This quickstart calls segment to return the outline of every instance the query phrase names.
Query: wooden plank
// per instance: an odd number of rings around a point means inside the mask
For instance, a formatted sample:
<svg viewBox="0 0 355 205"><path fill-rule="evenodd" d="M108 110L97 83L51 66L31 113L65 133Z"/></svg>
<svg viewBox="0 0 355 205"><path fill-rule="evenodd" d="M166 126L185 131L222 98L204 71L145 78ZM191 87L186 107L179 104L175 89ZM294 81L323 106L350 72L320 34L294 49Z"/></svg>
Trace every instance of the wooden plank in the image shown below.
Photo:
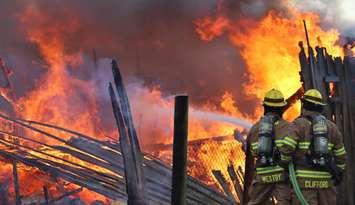
<svg viewBox="0 0 355 205"><path fill-rule="evenodd" d="M42 203L39 205L47 205L52 204L61 200L67 197L78 193L82 191L83 190L82 186L81 188L79 188L64 194L63 195L45 202L46 203Z"/></svg>
<svg viewBox="0 0 355 205"><path fill-rule="evenodd" d="M251 185L253 179L253 175L254 169L255 168L254 161L251 151L250 143L250 139L247 138L247 146L245 162L245 172L243 182L244 180L243 191L243 195L242 200L243 198L243 203L241 204L247 204L249 200L249 196L248 191Z"/></svg>
<svg viewBox="0 0 355 205"><path fill-rule="evenodd" d="M221 186L228 198L232 201L234 201L232 204L236 204L236 201L235 203L234 199L233 195L229 187L227 182L222 173L220 170L212 170L212 173L218 182Z"/></svg>
<svg viewBox="0 0 355 205"><path fill-rule="evenodd" d="M9 200L9 195L10 197L9 190L9 185L11 184L10 181L11 180L9 176L8 178L5 178L2 182L1 180L0 187L0 199L2 204L5 205L10 205Z"/></svg>
<svg viewBox="0 0 355 205"><path fill-rule="evenodd" d="M51 166L35 159L31 158L24 157L20 155L6 152L7 151L0 150L0 155L10 160L15 160L22 163L27 164L25 165L36 167L41 170L45 172L50 174L55 177L59 177L65 180L87 188L93 191L103 195L112 199L115 199L124 198L124 193L122 193L115 191L110 190L102 186L101 183L98 183L89 179L68 171Z"/></svg>
<svg viewBox="0 0 355 205"><path fill-rule="evenodd" d="M122 154L123 154L124 170L126 182L126 189L128 197L127 205L136 205L145 204L144 197L141 189L144 185L140 185L141 180L140 180L137 172L137 168L139 169L136 164L138 162L134 158L134 156L130 142L128 137L128 133L125 124L122 113L121 108L118 102L111 83L110 82L109 89L109 93L110 93L113 110L116 121L117 126L120 134L120 143Z"/></svg>
<svg viewBox="0 0 355 205"><path fill-rule="evenodd" d="M240 202L244 201L242 200L243 192L242 188L240 184L239 177L238 177L236 172L232 164L230 166L229 164L227 171L228 169L228 173L233 183L234 188L237 194L239 201Z"/></svg>
<svg viewBox="0 0 355 205"><path fill-rule="evenodd" d="M44 205L49 205L50 204L49 202L50 198L49 200L49 194L48 187L47 186L43 186L43 191L45 200Z"/></svg>
<svg viewBox="0 0 355 205"><path fill-rule="evenodd" d="M15 201L16 205L21 205L21 200L20 189L18 177L17 166L17 161L14 160L13 163L13 179L14 183L15 197Z"/></svg>
<svg viewBox="0 0 355 205"><path fill-rule="evenodd" d="M354 195L352 194L355 190L355 176L354 178L355 170L355 151L354 153L355 145L355 120L354 113L355 115L354 98L354 88L353 84L355 75L355 58L345 56L344 59L344 90L346 98L347 98L344 103L345 111L344 109L344 123L346 123L348 134L347 138L350 144L345 144L348 153L347 156L348 163L346 183L348 193L347 200L347 204L354 204L355 202Z"/></svg>
<svg viewBox="0 0 355 205"><path fill-rule="evenodd" d="M300 48L299 56L300 70L300 79L302 83L305 90L307 90L311 88L312 86L310 77L311 75L309 65L307 62L307 59L304 47L302 42L301 40L298 44Z"/></svg>

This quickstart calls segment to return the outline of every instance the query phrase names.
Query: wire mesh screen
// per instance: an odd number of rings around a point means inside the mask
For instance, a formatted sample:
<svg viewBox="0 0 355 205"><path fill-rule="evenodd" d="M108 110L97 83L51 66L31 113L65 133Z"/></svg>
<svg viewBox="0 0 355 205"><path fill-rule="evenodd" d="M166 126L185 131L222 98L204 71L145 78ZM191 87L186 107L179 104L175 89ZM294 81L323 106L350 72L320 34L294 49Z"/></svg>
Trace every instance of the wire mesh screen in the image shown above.
<svg viewBox="0 0 355 205"><path fill-rule="evenodd" d="M243 172L245 159L245 155L242 149L242 144L236 140L235 140L233 136L225 136L221 137L216 137L198 141L190 142L188 148L188 174L198 179L204 183L226 194L226 195L234 200L239 201L242 192L243 176Z"/></svg>
<svg viewBox="0 0 355 205"><path fill-rule="evenodd" d="M229 136L221 136L189 141L188 146L188 158L187 171L189 175L197 179L203 183L224 194L231 199L238 202L242 194L243 188L243 180L245 159L245 155L242 147L242 143L238 141L234 134ZM145 151L168 164L172 165L172 144L160 144L147 147Z"/></svg>

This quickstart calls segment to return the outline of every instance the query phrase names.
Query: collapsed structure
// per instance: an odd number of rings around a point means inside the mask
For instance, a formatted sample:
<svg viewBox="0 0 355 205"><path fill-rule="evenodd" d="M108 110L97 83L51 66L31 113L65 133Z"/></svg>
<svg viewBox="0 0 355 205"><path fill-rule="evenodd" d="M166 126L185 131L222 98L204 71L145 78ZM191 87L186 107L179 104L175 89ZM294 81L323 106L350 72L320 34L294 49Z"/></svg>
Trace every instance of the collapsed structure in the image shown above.
<svg viewBox="0 0 355 205"><path fill-rule="evenodd" d="M128 199L127 193L137 195L137 192L133 193L129 191L137 183L126 181L136 178L139 173L133 171L140 169L133 167L140 164L144 173L143 183L146 191L145 198L150 204L170 204L171 185L171 168L160 161L148 155L143 155L137 147L132 146L132 141L137 140L137 136L131 137L132 133L122 133L121 131L129 130L134 133L133 122L119 122L121 147L118 142L101 141L74 131L44 123L9 117L1 114L2 123L0 141L1 146L0 156L8 161L13 163L16 204L27 204L31 203L25 198L21 197L16 171L17 163L22 163L31 167L35 167L56 179L62 179L80 187L53 199L48 198L48 193L44 192L42 198L35 202L41 204L50 204L81 191L85 188L111 199L123 203ZM187 184L187 204L228 204L232 203L230 199L225 197L222 193L210 188L192 177L188 177ZM120 115L131 118L128 108L128 99L118 95L118 101L126 101ZM123 87L122 78L118 77L118 92L125 92ZM113 60L113 69L115 78L120 75L117 65ZM42 140L36 140L27 133L39 134ZM134 152L141 161L131 159ZM3 201L12 201L5 196ZM110 85L110 94L114 91Z"/></svg>

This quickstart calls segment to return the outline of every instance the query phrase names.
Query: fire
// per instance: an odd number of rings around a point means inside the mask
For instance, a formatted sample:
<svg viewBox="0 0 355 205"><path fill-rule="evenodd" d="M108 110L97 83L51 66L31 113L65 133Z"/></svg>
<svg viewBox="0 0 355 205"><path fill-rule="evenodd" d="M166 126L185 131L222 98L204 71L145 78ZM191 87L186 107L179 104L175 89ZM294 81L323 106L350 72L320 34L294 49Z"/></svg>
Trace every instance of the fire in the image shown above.
<svg viewBox="0 0 355 205"><path fill-rule="evenodd" d="M243 84L243 92L248 96L252 98L256 98L261 102L264 96L265 92L272 88L276 88L282 91L286 98L295 93L301 86L299 73L300 69L298 57L299 50L297 43L305 38L304 30L302 20L306 19L308 31L310 35L310 43L313 47L319 42L321 47L327 47L327 52L335 56L342 56L343 54L341 47L336 45L339 35L335 29L324 30L319 26L320 19L316 14L299 12L294 8L289 8L289 14L286 18L282 13L272 10L260 20L244 19L234 21L228 18L225 14L218 11L217 16L209 16L199 19L194 22L196 26L196 32L202 40L210 43L215 39L224 35L229 39L230 43L234 46L246 63L249 80ZM232 145L225 147L223 151L224 155L230 157L223 160L210 160L206 153L213 152L216 150L220 151L221 147L211 146L207 144L200 147L201 154L198 157L197 161L203 161L207 166L219 169L227 176L226 170L229 160L235 159L236 154L229 155L237 148ZM226 109L227 113L237 116L241 116L245 118L230 99L230 96L227 92L223 97L224 101L220 105ZM300 104L298 103L289 109L285 114L286 119L291 120L298 116L300 112ZM251 118L253 122L262 112L261 106L255 109L254 116ZM199 174L200 172L195 172L195 176L202 178ZM311 38L316 35L318 38Z"/></svg>
<svg viewBox="0 0 355 205"><path fill-rule="evenodd" d="M51 25L53 22L48 22L45 16L34 6L28 6L21 17L21 21L25 28L28 39L37 46L42 57L48 65L46 73L37 82L36 88L22 97L19 101L22 108L20 114L23 118L52 123L83 132L91 135L100 136L94 125L98 124L96 102L93 95L91 93L95 88L89 83L73 76L69 67L79 65L82 61L80 53L68 54L63 41L68 36L80 28L78 22L73 21L68 24Z"/></svg>
<svg viewBox="0 0 355 205"><path fill-rule="evenodd" d="M225 34L238 51L245 61L248 71L249 81L244 84L244 91L248 96L257 98L261 101L266 91L272 88L277 88L281 90L287 98L290 96L301 86L300 81L298 55L299 49L296 44L305 38L304 30L302 20L305 19L307 23L308 31L311 37L310 42L312 46L317 45L317 38L312 38L312 36L318 36L321 40L322 46L326 47L328 52L334 56L343 56L341 47L335 45L340 34L334 29L324 30L319 26L320 19L316 14L310 13L302 13L293 8L289 8L289 14L287 18L279 12L272 10L264 17L259 21L244 19L237 21L232 21L222 14L218 16L212 21L213 17L206 17L195 21L196 27L196 31L200 36L202 40L210 41ZM286 119L294 119L299 113L299 104L286 112ZM260 109L256 114L256 116L260 115Z"/></svg>
<svg viewBox="0 0 355 205"><path fill-rule="evenodd" d="M35 88L20 99L19 102L21 109L18 110L18 115L24 118L39 121L55 124L94 136L102 137L101 132L97 132L100 128L100 122L97 117L97 108L95 96L91 93L95 91L95 86L89 82L76 77L72 73L71 67L74 67L82 63L82 56L80 52L76 52L70 53L66 48L64 41L72 33L80 29L80 24L74 20L66 24L51 22L33 5L28 5L20 16L20 19L28 39L32 43L37 46L39 52L46 65L46 70L42 76L36 83ZM22 165L19 169L19 178L21 182L21 193L25 196L33 196L38 195L43 196L42 188L45 182L45 178L41 177L41 173L33 169L26 170ZM107 204L106 198L85 189L77 195L86 203L90 203L96 200L101 200ZM87 166L91 166L76 159L71 159L72 161ZM52 143L58 143L44 138L40 138L43 142ZM47 156L38 153L32 153L43 158ZM30 137L39 137L35 134L31 133ZM53 153L59 157L60 153ZM61 136L61 133L53 133Z"/></svg>
<svg viewBox="0 0 355 205"><path fill-rule="evenodd" d="M216 188L222 189L218 183L216 183L216 180L212 173L213 170L220 170L227 181L231 182L231 180L227 169L229 165L233 166L236 171L240 165L240 167L244 168L244 161L240 159L244 159L244 154L239 143L232 138L231 139L218 142L212 140L208 140L203 143L199 146L195 147L191 147L189 150L189 157L190 163L188 169L189 174L199 179L209 185ZM230 189L234 195L235 198L237 198L231 183L229 183Z"/></svg>
<svg viewBox="0 0 355 205"><path fill-rule="evenodd" d="M265 92L272 88L278 88L283 92L286 98L292 95L301 85L299 81L298 41L304 40L303 18L307 21L307 26L311 37L310 42L313 46L320 42L333 56L343 56L342 49L334 44L338 39L339 34L335 29L323 30L319 24L319 16L311 13L302 13L293 8L289 8L288 17L276 11L270 11L260 20L248 19L232 20L219 11L218 16L208 16L195 21L196 33L200 36L201 40L212 43L214 39L225 35L244 60L247 67L249 80L243 83L241 91L251 98L256 98L260 103ZM34 5L29 4L19 16L28 41L35 45L46 65L45 71L32 90L19 99L19 106L18 115L24 118L54 124L103 139L106 133L114 133L102 126L98 114L97 96L93 94L99 92L93 82L81 79L75 75L75 67L84 63L84 57L81 51L71 51L66 44L72 33L78 32L81 28L80 22L76 20L52 22ZM189 120L189 141L193 144L189 148L189 174L212 186L221 188L212 174L212 170L220 170L224 176L230 181L227 170L228 165L232 165L236 169L244 164L244 157L240 144L232 136L235 129L243 131L242 127L226 123L209 120L200 120L191 116ZM172 142L173 118L173 98L165 98L159 88L148 89L139 85L129 85L128 89L137 130L145 150L149 145L160 143L168 147ZM236 106L236 102L230 90L226 90L219 100L218 105L207 102L201 107L190 106L192 111L197 110L222 114L239 118L252 122L257 120L262 111L261 106L257 106L254 113L250 116L245 114ZM42 188L50 179L39 171L23 166L19 166L20 180L23 185L22 194L27 196L41 193ZM97 199L109 203L103 196L84 190L77 195L88 204ZM159 149L155 154L171 164L171 146L168 151ZM1 164L0 181L11 175L11 166ZM299 113L300 105L295 105L286 114L286 118L290 120L296 117ZM80 160L64 156L72 161L88 167L93 165L82 163ZM222 141L215 141L210 137L224 137ZM42 179L36 181L31 175ZM57 156L61 153L51 153Z"/></svg>
<svg viewBox="0 0 355 205"><path fill-rule="evenodd" d="M188 138L189 142L188 151L188 174L217 189L222 190L212 173L213 170L220 170L226 179L230 181L229 175L227 171L228 166L232 165L236 170L239 166L244 167L244 155L241 149L241 144L234 139L233 134L236 129L242 130L243 128L235 125L221 122L206 120L196 119L193 113L197 110L222 114L250 120L249 121L255 120L250 117L243 114L237 107L234 99L230 92L226 91L219 99L219 104L215 105L207 102L201 109L191 105L190 109ZM172 97L164 97L158 88L148 89L139 85L129 85L128 89L136 122L139 122L138 127L141 138L146 140L143 143L143 150L166 162L171 165L172 153L172 135L173 125L172 121L174 101ZM153 140L147 141L147 139L151 139L153 136Z"/></svg>

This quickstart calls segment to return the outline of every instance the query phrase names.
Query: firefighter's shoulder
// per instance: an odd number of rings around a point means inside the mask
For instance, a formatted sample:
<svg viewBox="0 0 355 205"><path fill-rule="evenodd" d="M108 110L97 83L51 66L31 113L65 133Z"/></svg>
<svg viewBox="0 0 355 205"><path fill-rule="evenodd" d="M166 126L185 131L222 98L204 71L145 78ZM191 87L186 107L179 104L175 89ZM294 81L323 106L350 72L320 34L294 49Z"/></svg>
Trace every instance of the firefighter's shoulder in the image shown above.
<svg viewBox="0 0 355 205"><path fill-rule="evenodd" d="M328 127L337 128L338 127L337 124L334 124L336 123L328 119L326 121Z"/></svg>
<svg viewBox="0 0 355 205"><path fill-rule="evenodd" d="M304 126L311 125L311 121L305 117L301 116L297 118L292 122L292 124L300 126Z"/></svg>
<svg viewBox="0 0 355 205"><path fill-rule="evenodd" d="M288 121L282 118L280 119L277 121L276 121L275 125L285 126L286 124L286 126L291 124L292 123Z"/></svg>
<svg viewBox="0 0 355 205"><path fill-rule="evenodd" d="M332 121L327 119L326 122L328 129L330 132L331 133L337 133L335 134L339 135L341 134L339 128L337 124L336 124Z"/></svg>

